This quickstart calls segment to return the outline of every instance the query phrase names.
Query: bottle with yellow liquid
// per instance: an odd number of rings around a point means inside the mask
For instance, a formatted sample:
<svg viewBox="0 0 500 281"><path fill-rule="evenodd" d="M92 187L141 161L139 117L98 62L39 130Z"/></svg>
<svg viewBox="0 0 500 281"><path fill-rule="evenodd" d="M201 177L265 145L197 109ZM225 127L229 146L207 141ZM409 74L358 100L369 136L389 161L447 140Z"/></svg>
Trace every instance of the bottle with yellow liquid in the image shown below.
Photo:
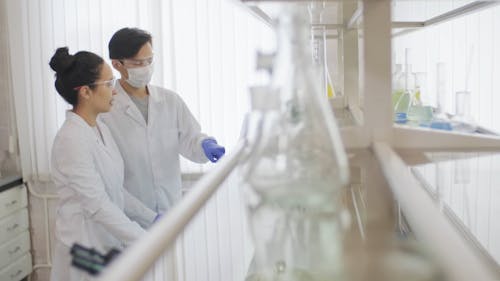
<svg viewBox="0 0 500 281"><path fill-rule="evenodd" d="M331 77L329 72L328 67L326 67L327 79L327 97L330 99L334 98L336 95L335 90L333 84L331 80Z"/></svg>
<svg viewBox="0 0 500 281"><path fill-rule="evenodd" d="M335 91L328 68L326 50L326 30L324 25L314 25L311 29L311 41L313 65L317 68L317 70L320 74L320 84L326 95L329 100L335 97ZM325 7L325 3L315 2L311 2L308 7L310 19L310 24L318 24L322 23L322 17L323 11Z"/></svg>

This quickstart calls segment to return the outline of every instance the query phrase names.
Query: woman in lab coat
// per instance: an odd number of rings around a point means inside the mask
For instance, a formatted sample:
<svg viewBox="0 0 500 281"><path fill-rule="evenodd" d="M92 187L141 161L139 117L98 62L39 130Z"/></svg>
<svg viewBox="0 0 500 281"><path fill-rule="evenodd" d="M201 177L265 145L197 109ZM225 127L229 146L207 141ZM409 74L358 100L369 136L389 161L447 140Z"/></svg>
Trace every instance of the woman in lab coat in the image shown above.
<svg viewBox="0 0 500 281"><path fill-rule="evenodd" d="M134 241L145 232L144 228L153 222L157 214L128 193L123 187L124 167L120 153L108 129L97 117L100 113L109 111L113 100L115 80L110 66L104 62L102 58L92 53L83 51L70 55L67 48L59 48L50 61L50 66L56 73L55 86L58 92L74 108L67 112L65 121L55 139L52 151L52 177L55 183L59 197L56 216L55 245L51 280L58 281L87 280L89 275L71 266L70 247L75 243L94 248L105 255L111 248L121 249ZM129 219L127 215L136 218L137 223Z"/></svg>

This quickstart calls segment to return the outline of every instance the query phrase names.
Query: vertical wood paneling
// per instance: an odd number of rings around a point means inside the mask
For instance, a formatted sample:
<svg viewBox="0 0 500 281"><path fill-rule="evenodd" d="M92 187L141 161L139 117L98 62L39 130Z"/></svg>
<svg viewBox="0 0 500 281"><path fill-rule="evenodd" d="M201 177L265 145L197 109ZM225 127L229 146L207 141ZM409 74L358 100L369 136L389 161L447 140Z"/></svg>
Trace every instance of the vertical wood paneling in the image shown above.
<svg viewBox="0 0 500 281"><path fill-rule="evenodd" d="M500 177L499 172L491 175L492 180L490 185L487 191L489 212L483 214L481 219L488 220L488 233L487 237L486 244L492 255L497 261L500 261L500 239L498 239L500 236L500 222L497 215L500 214L500 204L496 204L497 200L495 199L500 198ZM495 157L492 163L492 167L500 167L500 157Z"/></svg>
<svg viewBox="0 0 500 281"><path fill-rule="evenodd" d="M183 232L184 264L184 278L178 281L209 281L232 280L244 280L253 250L248 246L250 237L247 232L247 222L245 214L245 205L241 198L240 179L234 172L223 184L214 196Z"/></svg>
<svg viewBox="0 0 500 281"><path fill-rule="evenodd" d="M493 113L490 106L492 99L493 90L491 81L493 72L492 55L494 51L492 44L493 40L493 10L486 10L479 13L478 24L478 35L479 39L478 50L478 94L478 105L478 121L485 126L491 128L492 126L491 118Z"/></svg>

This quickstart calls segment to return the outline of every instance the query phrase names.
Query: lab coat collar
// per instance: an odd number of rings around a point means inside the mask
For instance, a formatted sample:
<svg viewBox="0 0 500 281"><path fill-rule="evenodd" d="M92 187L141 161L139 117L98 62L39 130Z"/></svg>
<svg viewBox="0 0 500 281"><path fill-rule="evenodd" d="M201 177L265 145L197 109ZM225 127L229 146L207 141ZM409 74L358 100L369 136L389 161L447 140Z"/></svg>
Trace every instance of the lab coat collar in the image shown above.
<svg viewBox="0 0 500 281"><path fill-rule="evenodd" d="M112 153L108 150L107 143L102 143L102 142L98 136L97 136L92 128L82 117L70 110L69 109L66 113L66 119L76 124L84 130L86 136L89 136L89 139L91 139L102 145L102 146L107 153ZM97 125L101 127L104 125L100 124L99 125L100 121L96 120ZM103 136L103 138L105 138L104 131L100 129Z"/></svg>
<svg viewBox="0 0 500 281"><path fill-rule="evenodd" d="M67 111L66 112L66 119L75 124L76 124L84 130L85 134L85 136L101 145L102 146L104 151L109 154L112 155L111 151L109 151L110 147L108 147L108 143L103 143L103 139L102 141L95 133L91 126L79 115L70 110L69 110ZM96 121L96 123L101 131L102 137L106 138L105 132L102 128L102 124L98 117Z"/></svg>
<svg viewBox="0 0 500 281"><path fill-rule="evenodd" d="M66 113L66 119L71 121L72 122L73 122L86 130L91 131L92 131L92 129L91 127L82 117L70 110L67 110Z"/></svg>
<svg viewBox="0 0 500 281"><path fill-rule="evenodd" d="M156 114L156 104L162 102L157 88L148 84L149 101L148 106L148 120L147 124L139 110L135 104L127 93L122 87L120 83L117 83L115 89L117 92L115 99L120 103L123 108L122 109L128 116L143 126L149 126L153 121Z"/></svg>
<svg viewBox="0 0 500 281"><path fill-rule="evenodd" d="M146 126L146 122L143 117L139 110L132 100L123 88L122 88L120 83L116 83L116 85L115 89L117 93L115 97L116 101L119 103L122 108L123 111L131 118L138 123L143 126Z"/></svg>

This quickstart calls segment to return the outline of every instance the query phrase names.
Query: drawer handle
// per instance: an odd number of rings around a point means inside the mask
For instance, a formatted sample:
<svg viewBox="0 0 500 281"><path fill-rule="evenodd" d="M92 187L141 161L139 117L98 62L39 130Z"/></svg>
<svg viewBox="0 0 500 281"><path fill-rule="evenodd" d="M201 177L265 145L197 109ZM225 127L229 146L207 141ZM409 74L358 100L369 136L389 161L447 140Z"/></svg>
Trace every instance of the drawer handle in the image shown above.
<svg viewBox="0 0 500 281"><path fill-rule="evenodd" d="M15 205L17 202L17 200L13 200L10 202L5 204L5 207L9 207Z"/></svg>
<svg viewBox="0 0 500 281"><path fill-rule="evenodd" d="M21 249L20 246L17 246L14 250L10 250L8 251L10 255L14 254L20 250Z"/></svg>
<svg viewBox="0 0 500 281"><path fill-rule="evenodd" d="M15 274L12 274L10 275L11 279L18 277L23 271L22 270L18 270Z"/></svg>
<svg viewBox="0 0 500 281"><path fill-rule="evenodd" d="M14 230L19 227L19 224L16 223L10 227L7 228L7 232L8 230L9 232Z"/></svg>

